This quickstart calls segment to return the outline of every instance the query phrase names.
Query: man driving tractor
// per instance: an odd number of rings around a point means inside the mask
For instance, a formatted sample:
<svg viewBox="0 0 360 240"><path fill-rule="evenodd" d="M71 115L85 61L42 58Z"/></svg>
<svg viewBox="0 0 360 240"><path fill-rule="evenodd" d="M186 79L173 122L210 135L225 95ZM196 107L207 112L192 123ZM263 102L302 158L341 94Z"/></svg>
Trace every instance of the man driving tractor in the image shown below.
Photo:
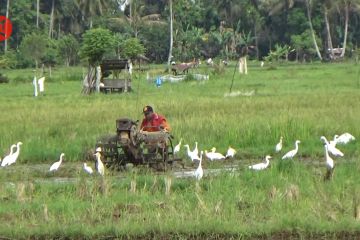
<svg viewBox="0 0 360 240"><path fill-rule="evenodd" d="M154 132L164 130L168 132L170 131L170 127L166 120L166 118L154 112L152 107L150 106L145 106L143 110L144 118L141 124L141 127L140 127L142 131Z"/></svg>

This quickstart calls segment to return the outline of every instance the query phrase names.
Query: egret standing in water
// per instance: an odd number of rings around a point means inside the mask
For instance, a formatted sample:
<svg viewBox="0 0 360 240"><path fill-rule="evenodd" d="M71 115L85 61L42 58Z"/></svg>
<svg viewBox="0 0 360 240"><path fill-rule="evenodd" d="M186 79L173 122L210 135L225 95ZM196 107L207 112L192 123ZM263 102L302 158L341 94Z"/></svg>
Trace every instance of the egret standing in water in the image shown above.
<svg viewBox="0 0 360 240"><path fill-rule="evenodd" d="M328 152L329 152L334 156L339 157L343 157L344 155L341 151L334 146L329 143L325 136L321 136L321 138L320 138L327 146Z"/></svg>
<svg viewBox="0 0 360 240"><path fill-rule="evenodd" d="M59 168L63 160L63 157L66 155L63 153L61 153L60 158L60 160L52 164L49 170L51 172L57 171Z"/></svg>
<svg viewBox="0 0 360 240"><path fill-rule="evenodd" d="M332 178L334 167L334 163L333 159L329 156L328 149L328 145L325 144L324 146L325 152L326 167L327 169L326 176L325 174L324 180L330 180Z"/></svg>
<svg viewBox="0 0 360 240"><path fill-rule="evenodd" d="M88 173L88 174L92 174L93 173L93 169L89 166L88 166L86 162L83 164L83 167L84 171Z"/></svg>
<svg viewBox="0 0 360 240"><path fill-rule="evenodd" d="M18 142L16 146L17 148L17 149L10 157L7 164L10 165L14 164L18 158L20 153L20 147L23 143L22 142Z"/></svg>
<svg viewBox="0 0 360 240"><path fill-rule="evenodd" d="M198 155L197 154L196 155L194 151L190 151L190 148L188 144L185 144L187 145L183 145L185 146L187 150L187 154L188 156L191 160L192 161L196 160L200 160Z"/></svg>
<svg viewBox="0 0 360 240"><path fill-rule="evenodd" d="M234 149L230 146L229 147L226 154L225 158L227 159L228 158L233 158L236 153L236 150Z"/></svg>
<svg viewBox="0 0 360 240"><path fill-rule="evenodd" d="M282 147L283 138L281 135L279 143L277 144L275 148L275 152L277 152L277 153L281 151Z"/></svg>
<svg viewBox="0 0 360 240"><path fill-rule="evenodd" d="M262 170L266 169L269 165L271 157L272 156L267 155L265 158L265 162L256 164L248 167L250 168L248 169L258 170Z"/></svg>
<svg viewBox="0 0 360 240"><path fill-rule="evenodd" d="M10 159L11 161L11 156L12 156L14 152L14 148L16 148L16 145L14 144L12 145L11 145L10 149L10 153L6 156L4 157L1 163L1 167L3 167L9 164Z"/></svg>
<svg viewBox="0 0 360 240"><path fill-rule="evenodd" d="M179 152L181 147L182 139L180 139L180 141L174 148L174 155L178 153Z"/></svg>
<svg viewBox="0 0 360 240"><path fill-rule="evenodd" d="M105 172L105 168L104 165L101 160L101 154L102 153L98 152L94 154L96 156L97 162L96 166L98 173L102 176L104 176Z"/></svg>
<svg viewBox="0 0 360 240"><path fill-rule="evenodd" d="M302 143L299 141L301 140L296 140L295 145L295 149L292 150L285 154L282 158L283 160L286 159L291 159L297 154L298 150L298 144Z"/></svg>
<svg viewBox="0 0 360 240"><path fill-rule="evenodd" d="M193 154L197 156L199 155L198 146L198 142L195 142L195 147L193 151Z"/></svg>
<svg viewBox="0 0 360 240"><path fill-rule="evenodd" d="M200 159L198 167L194 173L194 177L199 181L203 176L202 161L203 155L203 151L201 151L200 154Z"/></svg>

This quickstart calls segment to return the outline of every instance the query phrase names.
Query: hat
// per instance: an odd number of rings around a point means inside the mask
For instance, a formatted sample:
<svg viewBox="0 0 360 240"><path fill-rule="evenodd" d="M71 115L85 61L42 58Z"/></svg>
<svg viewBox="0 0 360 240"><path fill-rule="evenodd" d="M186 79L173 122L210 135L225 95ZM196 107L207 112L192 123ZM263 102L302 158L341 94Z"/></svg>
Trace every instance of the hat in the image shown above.
<svg viewBox="0 0 360 240"><path fill-rule="evenodd" d="M153 108L150 106L145 106L143 110L144 115L146 113L153 112Z"/></svg>

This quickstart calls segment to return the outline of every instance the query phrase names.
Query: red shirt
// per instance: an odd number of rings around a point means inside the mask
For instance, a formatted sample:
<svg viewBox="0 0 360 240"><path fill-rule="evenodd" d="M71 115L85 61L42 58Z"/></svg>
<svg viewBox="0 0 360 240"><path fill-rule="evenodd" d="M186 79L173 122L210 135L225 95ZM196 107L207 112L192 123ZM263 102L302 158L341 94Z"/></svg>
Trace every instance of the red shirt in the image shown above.
<svg viewBox="0 0 360 240"><path fill-rule="evenodd" d="M141 129L144 131L153 132L160 131L161 129L160 127L167 131L170 131L170 127L167 122L165 118L165 117L162 116L155 113L154 112L153 117L149 122L145 117L143 120L141 124Z"/></svg>

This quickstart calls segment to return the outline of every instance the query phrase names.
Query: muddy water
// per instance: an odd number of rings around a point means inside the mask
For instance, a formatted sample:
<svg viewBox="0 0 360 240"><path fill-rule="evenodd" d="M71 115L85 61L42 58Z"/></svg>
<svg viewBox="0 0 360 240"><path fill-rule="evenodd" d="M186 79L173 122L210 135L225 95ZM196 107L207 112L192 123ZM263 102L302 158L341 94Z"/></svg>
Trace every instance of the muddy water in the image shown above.
<svg viewBox="0 0 360 240"><path fill-rule="evenodd" d="M57 172L49 172L50 164L18 164L3 168L0 168L0 181L5 182L9 182L28 180L44 183L65 184L75 183L77 181L82 177L96 177L96 172L91 176L84 172L82 168L84 163L78 162L76 163L63 163ZM257 163L261 162L261 159L250 159L246 160L227 160L220 162L213 162L205 161L203 165L204 171L204 176L215 175L225 172L233 172L237 170L239 172L247 170L248 166ZM193 173L198 165L187 161L185 168L178 166L174 166L173 173L174 177L179 178L189 178L193 177ZM298 159L294 161L299 161L311 168L319 169L325 167L324 159L304 159L298 160ZM112 171L107 177L108 179L119 180L126 177L131 170L126 171ZM351 163L357 160L341 160L341 164ZM163 175L163 172L155 172L154 170L153 175ZM95 169L94 165L90 166ZM133 169L131 166L129 169Z"/></svg>

